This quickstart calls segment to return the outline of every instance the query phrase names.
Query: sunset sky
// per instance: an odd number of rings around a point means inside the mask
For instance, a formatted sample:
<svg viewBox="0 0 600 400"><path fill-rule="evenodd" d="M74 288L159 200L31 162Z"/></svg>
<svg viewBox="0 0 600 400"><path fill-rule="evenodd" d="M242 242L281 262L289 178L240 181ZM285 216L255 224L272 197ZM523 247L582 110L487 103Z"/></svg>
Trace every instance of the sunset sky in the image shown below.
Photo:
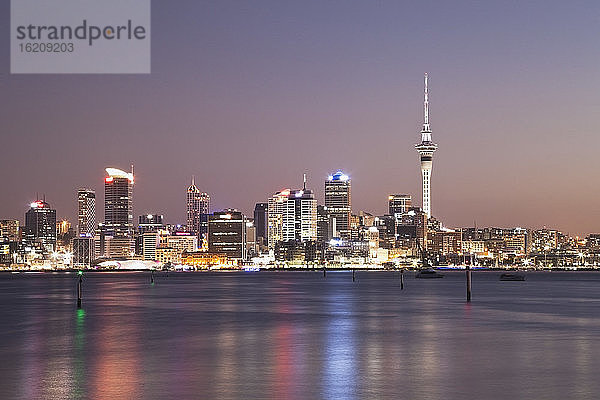
<svg viewBox="0 0 600 400"><path fill-rule="evenodd" d="M301 188L303 172L322 205L324 182L329 174L340 168L352 177L352 210L385 214L388 193L411 193L414 205L421 205L419 159L413 144L419 142L423 116L423 72L429 72L431 125L436 144L432 178L432 213L447 226L496 226L549 227L580 235L600 231L600 1L403 2L399 1L152 1L152 73L148 75L9 75L9 1L0 4L0 177L0 217L21 219L38 192L64 217L76 224L76 188L89 187L98 191L98 219L102 221L104 167L135 168L134 210L137 214L162 213L170 224L185 221L185 191L193 174L200 189L211 194L212 211L232 206L250 214L256 204L284 187Z"/></svg>

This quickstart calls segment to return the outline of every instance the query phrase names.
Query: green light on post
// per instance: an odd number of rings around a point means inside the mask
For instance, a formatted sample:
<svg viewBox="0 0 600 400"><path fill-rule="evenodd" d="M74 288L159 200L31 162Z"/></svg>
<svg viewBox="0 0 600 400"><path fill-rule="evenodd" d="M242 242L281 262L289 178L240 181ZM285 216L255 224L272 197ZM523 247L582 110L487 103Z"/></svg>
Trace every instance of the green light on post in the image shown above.
<svg viewBox="0 0 600 400"><path fill-rule="evenodd" d="M78 273L78 275L83 275L83 271L79 270Z"/></svg>

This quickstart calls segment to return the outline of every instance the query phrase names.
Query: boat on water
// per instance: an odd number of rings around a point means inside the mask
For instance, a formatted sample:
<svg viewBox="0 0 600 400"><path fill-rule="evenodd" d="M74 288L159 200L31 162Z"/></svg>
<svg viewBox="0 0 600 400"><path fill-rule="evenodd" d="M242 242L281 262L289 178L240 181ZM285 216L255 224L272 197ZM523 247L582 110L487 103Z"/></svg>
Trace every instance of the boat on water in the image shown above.
<svg viewBox="0 0 600 400"><path fill-rule="evenodd" d="M431 268L427 268L418 271L415 276L415 278L424 279L444 278L443 277L445 276L443 274Z"/></svg>
<svg viewBox="0 0 600 400"><path fill-rule="evenodd" d="M509 272L505 273L500 274L500 281L525 281L526 277L523 273L515 272Z"/></svg>

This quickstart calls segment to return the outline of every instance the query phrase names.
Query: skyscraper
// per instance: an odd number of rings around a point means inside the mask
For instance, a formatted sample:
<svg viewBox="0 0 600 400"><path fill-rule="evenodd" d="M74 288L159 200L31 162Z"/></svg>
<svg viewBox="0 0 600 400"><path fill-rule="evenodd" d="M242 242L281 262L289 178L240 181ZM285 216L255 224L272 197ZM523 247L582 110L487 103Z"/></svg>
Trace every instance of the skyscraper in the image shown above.
<svg viewBox="0 0 600 400"><path fill-rule="evenodd" d="M277 242L297 241L301 242L314 241L317 239L317 205L312 190L305 189L295 190L286 189L276 193L268 201L268 239L269 249L274 249Z"/></svg>
<svg viewBox="0 0 600 400"><path fill-rule="evenodd" d="M132 236L133 230L133 191L134 177L133 172L129 173L115 168L106 168L107 177L105 177L105 228L108 234L112 236Z"/></svg>
<svg viewBox="0 0 600 400"><path fill-rule="evenodd" d="M126 258L134 253L133 224L133 186L134 182L133 167L131 173L114 168L106 168L107 177L105 177L105 222L102 228L100 243L104 245L104 251L102 251L102 245L98 254L110 258Z"/></svg>
<svg viewBox="0 0 600 400"><path fill-rule="evenodd" d="M55 250L57 237L56 214L56 210L50 208L50 205L44 201L38 200L30 204L30 208L25 215L25 237L28 242L39 245L47 252L51 252Z"/></svg>
<svg viewBox="0 0 600 400"><path fill-rule="evenodd" d="M392 216L396 216L396 214L402 214L408 211L408 209L412 207L412 201L410 195L402 194L393 194L388 196L388 214Z"/></svg>
<svg viewBox="0 0 600 400"><path fill-rule="evenodd" d="M78 221L77 232L79 236L93 236L96 228L96 198L95 191L84 188L78 189Z"/></svg>
<svg viewBox="0 0 600 400"><path fill-rule="evenodd" d="M257 241L264 241L267 237L267 217L268 203L256 203L254 211L254 224L256 231L256 237Z"/></svg>
<svg viewBox="0 0 600 400"><path fill-rule="evenodd" d="M246 239L246 218L242 213L234 209L228 209L221 212L215 212L209 219L208 239L209 245L209 251L226 255L230 258L245 261L247 256Z"/></svg>
<svg viewBox="0 0 600 400"><path fill-rule="evenodd" d="M206 235L208 226L208 217L210 205L210 196L206 193L199 190L195 184L195 180L192 176L192 181L187 190L186 202L187 220L187 231L198 236L202 236Z"/></svg>
<svg viewBox="0 0 600 400"><path fill-rule="evenodd" d="M330 216L332 237L336 237L344 239L349 239L351 234L350 230L351 208L351 181L349 176L340 171L338 171L332 175L330 175L325 183L325 204Z"/></svg>
<svg viewBox="0 0 600 400"><path fill-rule="evenodd" d="M428 76L425 72L424 83L425 81L424 102L424 121L423 128L421 132L421 143L415 145L420 157L422 177L422 208L427 217L431 217L431 175L433 154L437 149L438 145L432 142L430 125L429 122L428 84Z"/></svg>

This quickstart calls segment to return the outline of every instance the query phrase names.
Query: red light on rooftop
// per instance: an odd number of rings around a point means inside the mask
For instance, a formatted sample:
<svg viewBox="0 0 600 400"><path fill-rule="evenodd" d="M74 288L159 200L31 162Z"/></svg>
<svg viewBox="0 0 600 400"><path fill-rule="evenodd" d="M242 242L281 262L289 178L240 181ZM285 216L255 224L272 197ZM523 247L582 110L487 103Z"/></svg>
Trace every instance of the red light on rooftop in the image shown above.
<svg viewBox="0 0 600 400"><path fill-rule="evenodd" d="M106 183L111 183L113 181L113 177L106 177L105 180Z"/></svg>

